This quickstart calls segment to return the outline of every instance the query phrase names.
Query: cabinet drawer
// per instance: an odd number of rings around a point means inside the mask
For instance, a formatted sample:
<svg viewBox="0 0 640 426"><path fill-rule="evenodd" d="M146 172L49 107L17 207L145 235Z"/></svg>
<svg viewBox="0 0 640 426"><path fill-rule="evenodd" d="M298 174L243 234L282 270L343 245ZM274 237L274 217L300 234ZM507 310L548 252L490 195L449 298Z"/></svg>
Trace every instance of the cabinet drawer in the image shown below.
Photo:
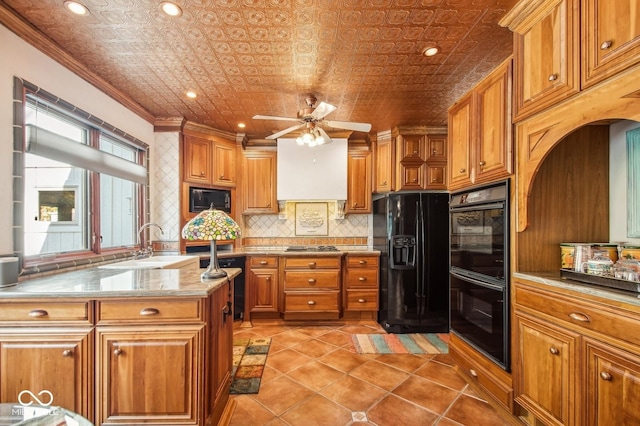
<svg viewBox="0 0 640 426"><path fill-rule="evenodd" d="M250 264L252 268L273 268L278 266L278 256L250 256Z"/></svg>
<svg viewBox="0 0 640 426"><path fill-rule="evenodd" d="M86 323L91 323L91 304L87 301L79 301L75 302L13 302L0 304L0 321L39 323L59 322Z"/></svg>
<svg viewBox="0 0 640 426"><path fill-rule="evenodd" d="M203 315L203 302L199 299L178 300L158 299L151 299L147 300L137 300L133 301L119 300L99 301L97 305L97 324L117 323L133 321L137 323L162 322L169 320L173 323L178 322L200 322L204 320Z"/></svg>
<svg viewBox="0 0 640 426"><path fill-rule="evenodd" d="M323 271L309 270L307 271L285 271L285 281L284 285L285 289L305 289L324 288L339 289L339 271Z"/></svg>
<svg viewBox="0 0 640 426"><path fill-rule="evenodd" d="M346 284L347 288L370 287L378 287L378 270L376 269L372 270L370 269L352 270L350 269L347 274L347 282Z"/></svg>
<svg viewBox="0 0 640 426"><path fill-rule="evenodd" d="M347 290L345 307L347 310L366 311L378 311L378 290Z"/></svg>
<svg viewBox="0 0 640 426"><path fill-rule="evenodd" d="M360 268L377 268L379 264L379 256L355 256L349 255L347 258L347 266L349 269Z"/></svg>
<svg viewBox="0 0 640 426"><path fill-rule="evenodd" d="M302 312L324 312L328 311L333 312L338 312L339 293L336 291L330 292L293 292L285 293L285 308L287 312L293 311Z"/></svg>
<svg viewBox="0 0 640 426"><path fill-rule="evenodd" d="M555 293L541 293L516 285L516 300L519 307L529 308L537 313L542 313L562 321L566 325L574 329L578 327L581 331L590 330L598 332L608 336L616 336L635 345L640 345L640 333L635 332L638 328L638 317L633 318L606 311L603 306L597 305L587 302Z"/></svg>
<svg viewBox="0 0 640 426"><path fill-rule="evenodd" d="M337 256L331 257L293 257L285 259L285 269L298 268L310 269L327 268L333 268L340 269L341 258Z"/></svg>

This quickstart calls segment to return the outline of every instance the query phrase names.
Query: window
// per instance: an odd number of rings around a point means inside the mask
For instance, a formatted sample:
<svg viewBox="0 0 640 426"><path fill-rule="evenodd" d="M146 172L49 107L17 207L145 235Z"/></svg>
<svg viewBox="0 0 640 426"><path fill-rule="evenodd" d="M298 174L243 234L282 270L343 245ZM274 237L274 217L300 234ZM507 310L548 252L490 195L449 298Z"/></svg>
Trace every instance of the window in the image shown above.
<svg viewBox="0 0 640 426"><path fill-rule="evenodd" d="M31 266L66 259L87 258L107 252L130 251L137 243L137 230L144 214L144 192L147 177L146 162L146 145L117 136L117 132L91 121L91 116L65 104L60 105L27 89L24 116L26 134L24 162L24 264Z"/></svg>

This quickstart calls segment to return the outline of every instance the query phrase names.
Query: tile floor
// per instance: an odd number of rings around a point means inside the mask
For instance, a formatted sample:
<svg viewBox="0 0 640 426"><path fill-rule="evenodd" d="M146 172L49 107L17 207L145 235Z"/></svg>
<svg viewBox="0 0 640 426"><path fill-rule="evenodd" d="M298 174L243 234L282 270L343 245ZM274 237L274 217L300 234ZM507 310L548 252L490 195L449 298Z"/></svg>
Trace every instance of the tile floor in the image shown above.
<svg viewBox="0 0 640 426"><path fill-rule="evenodd" d="M233 337L271 337L272 341L259 393L251 395L232 395L237 404L231 420L231 426L288 425L294 426L335 425L367 425L390 426L398 425L481 426L510 425L491 406L481 399L451 367L452 363L448 355L396 355L356 354L350 340L350 334L384 332L376 323L335 326L295 326L256 324L251 328L235 328Z"/></svg>

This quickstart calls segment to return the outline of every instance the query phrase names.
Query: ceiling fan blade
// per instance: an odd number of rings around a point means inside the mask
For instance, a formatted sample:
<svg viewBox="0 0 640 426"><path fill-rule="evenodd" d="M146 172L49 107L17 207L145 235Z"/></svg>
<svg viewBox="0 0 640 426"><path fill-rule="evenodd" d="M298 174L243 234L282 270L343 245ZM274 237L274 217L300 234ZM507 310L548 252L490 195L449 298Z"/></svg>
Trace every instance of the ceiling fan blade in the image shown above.
<svg viewBox="0 0 640 426"><path fill-rule="evenodd" d="M328 144L333 142L333 141L323 128L319 127L316 127L316 130L317 129L324 140L324 143L322 144Z"/></svg>
<svg viewBox="0 0 640 426"><path fill-rule="evenodd" d="M268 120L291 121L301 121L297 118L286 117L274 116L256 115L252 117L253 119Z"/></svg>
<svg viewBox="0 0 640 426"><path fill-rule="evenodd" d="M323 102L321 102L314 110L311 114L311 115L314 119L319 120L337 109L338 108L330 104Z"/></svg>
<svg viewBox="0 0 640 426"><path fill-rule="evenodd" d="M369 132L372 126L368 123L349 122L341 121L325 120L322 122L331 127L356 131L365 132Z"/></svg>
<svg viewBox="0 0 640 426"><path fill-rule="evenodd" d="M306 125L306 123L302 123L302 124L295 125L266 137L267 140L276 139L281 136L291 132L302 127Z"/></svg>

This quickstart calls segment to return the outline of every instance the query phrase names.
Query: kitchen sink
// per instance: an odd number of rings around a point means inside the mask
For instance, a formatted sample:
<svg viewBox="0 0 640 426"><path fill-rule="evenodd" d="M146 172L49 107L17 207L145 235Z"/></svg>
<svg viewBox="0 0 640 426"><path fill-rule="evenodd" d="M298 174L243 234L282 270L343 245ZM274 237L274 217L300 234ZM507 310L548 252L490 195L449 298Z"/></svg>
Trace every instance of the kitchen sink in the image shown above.
<svg viewBox="0 0 640 426"><path fill-rule="evenodd" d="M194 266L199 269L199 256L173 255L169 255L165 256L155 256L139 259L135 259L98 266L99 269L177 269L189 266Z"/></svg>

